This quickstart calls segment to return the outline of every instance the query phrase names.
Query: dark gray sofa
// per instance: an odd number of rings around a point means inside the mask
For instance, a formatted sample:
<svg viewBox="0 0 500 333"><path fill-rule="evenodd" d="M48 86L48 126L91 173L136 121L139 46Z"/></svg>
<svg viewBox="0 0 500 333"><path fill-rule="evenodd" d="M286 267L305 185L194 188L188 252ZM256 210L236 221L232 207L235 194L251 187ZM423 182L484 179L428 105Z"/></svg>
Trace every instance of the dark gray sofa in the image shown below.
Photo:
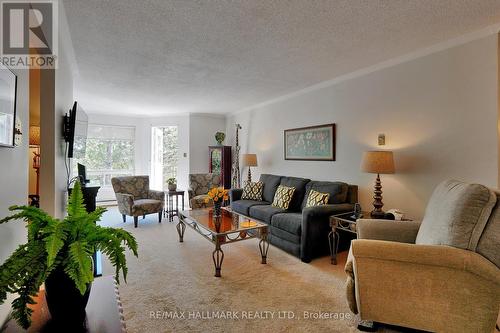
<svg viewBox="0 0 500 333"><path fill-rule="evenodd" d="M305 262L309 262L314 258L328 254L329 248L327 236L330 230L329 223L329 216L351 211L358 199L358 186L339 182L312 181L308 179L265 174L261 174L260 181L264 182L263 201L241 200L243 189L232 189L229 193L232 210L268 224L270 231L270 243L298 257ZM296 188L288 210L277 208L271 205L276 191L279 185L292 186ZM305 208L308 194L311 189L324 193L330 193L328 205Z"/></svg>

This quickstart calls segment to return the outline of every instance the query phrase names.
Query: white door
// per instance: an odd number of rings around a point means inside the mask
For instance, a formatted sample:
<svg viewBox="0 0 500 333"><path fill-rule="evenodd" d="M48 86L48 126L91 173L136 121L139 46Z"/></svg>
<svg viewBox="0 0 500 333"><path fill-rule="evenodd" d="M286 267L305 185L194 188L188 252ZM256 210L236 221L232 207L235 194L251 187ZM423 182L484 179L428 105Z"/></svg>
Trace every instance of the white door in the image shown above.
<svg viewBox="0 0 500 333"><path fill-rule="evenodd" d="M164 146L163 139L163 127L152 127L152 137L151 168L151 172L150 187L155 190L164 190L163 181L163 150Z"/></svg>

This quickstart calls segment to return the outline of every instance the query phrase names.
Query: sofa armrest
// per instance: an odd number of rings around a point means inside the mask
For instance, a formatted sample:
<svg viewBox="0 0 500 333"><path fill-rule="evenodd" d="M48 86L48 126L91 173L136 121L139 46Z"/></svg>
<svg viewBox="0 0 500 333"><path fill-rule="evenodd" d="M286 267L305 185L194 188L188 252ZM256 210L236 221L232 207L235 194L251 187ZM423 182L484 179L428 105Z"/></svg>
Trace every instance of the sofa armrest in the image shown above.
<svg viewBox="0 0 500 333"><path fill-rule="evenodd" d="M134 203L134 199L133 195L124 193L115 193L119 210L121 214L126 215L132 215L132 208Z"/></svg>
<svg viewBox="0 0 500 333"><path fill-rule="evenodd" d="M307 220L316 217L326 217L329 219L330 216L343 213L349 212L354 210L354 205L349 203L344 203L342 204L332 204L322 205L310 207L305 208L302 210L303 220Z"/></svg>
<svg viewBox="0 0 500 333"><path fill-rule="evenodd" d="M238 189L237 188L229 190L229 194L230 202L236 201L241 199L243 193L243 189Z"/></svg>
<svg viewBox="0 0 500 333"><path fill-rule="evenodd" d="M391 220L369 219L359 219L356 224L358 239L366 239L379 240L392 241L404 243L414 243L421 223L420 221L397 221Z"/></svg>
<svg viewBox="0 0 500 333"><path fill-rule="evenodd" d="M166 200L165 199L165 193L162 191L149 190L148 195L149 198L152 199L162 201Z"/></svg>
<svg viewBox="0 0 500 333"><path fill-rule="evenodd" d="M430 269L442 267L457 270L466 271L470 273L481 277L500 286L500 269L478 253L449 246L441 245L432 245L410 244L395 242L376 240L358 239L351 242L352 255L355 261L361 258L383 261L399 262L403 264L419 265Z"/></svg>
<svg viewBox="0 0 500 333"><path fill-rule="evenodd" d="M343 203L345 204L333 204L310 207L303 209L302 214L301 239L301 248L300 259L305 262L310 262L314 257L328 253L328 244L327 237L330 230L329 219L331 215L352 211L354 208L354 204Z"/></svg>

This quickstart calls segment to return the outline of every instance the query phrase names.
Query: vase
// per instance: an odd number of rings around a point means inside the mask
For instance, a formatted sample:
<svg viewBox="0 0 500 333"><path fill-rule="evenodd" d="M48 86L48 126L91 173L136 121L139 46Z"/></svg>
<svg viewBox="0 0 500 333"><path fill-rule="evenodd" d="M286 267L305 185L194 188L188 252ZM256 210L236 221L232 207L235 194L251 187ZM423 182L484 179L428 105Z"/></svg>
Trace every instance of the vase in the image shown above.
<svg viewBox="0 0 500 333"><path fill-rule="evenodd" d="M176 191L177 187L177 184L168 184L168 190L171 191Z"/></svg>
<svg viewBox="0 0 500 333"><path fill-rule="evenodd" d="M218 202L214 202L214 215L213 213L214 219L216 218L219 218L221 215L221 207L222 205L220 201Z"/></svg>
<svg viewBox="0 0 500 333"><path fill-rule="evenodd" d="M48 308L54 325L58 327L71 327L74 332L81 331L85 326L86 313L85 309L87 305L92 284L88 284L86 292L82 295L71 278L67 275L61 267L56 267L45 280L45 296Z"/></svg>

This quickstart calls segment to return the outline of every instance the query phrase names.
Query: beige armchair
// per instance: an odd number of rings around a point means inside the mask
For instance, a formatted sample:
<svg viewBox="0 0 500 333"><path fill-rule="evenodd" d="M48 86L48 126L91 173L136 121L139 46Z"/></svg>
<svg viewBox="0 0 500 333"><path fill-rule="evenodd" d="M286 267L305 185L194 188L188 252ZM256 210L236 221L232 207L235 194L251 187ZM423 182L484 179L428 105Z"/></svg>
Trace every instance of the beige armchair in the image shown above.
<svg viewBox="0 0 500 333"><path fill-rule="evenodd" d="M220 186L221 182L221 177L219 174L211 173L205 174L189 174L189 187L188 191L190 207L193 209L202 208L206 207L213 206L213 202L206 203L204 199L208 198L207 194L210 189Z"/></svg>
<svg viewBox="0 0 500 333"><path fill-rule="evenodd" d="M385 323L435 332L493 332L499 311L500 303L500 195L481 185L464 183L456 181L446 181L438 186L430 199L422 223L373 220L360 220L357 225L359 239L352 242L345 269L347 274L347 300L352 311L360 316L361 320Z"/></svg>
<svg viewBox="0 0 500 333"><path fill-rule="evenodd" d="M161 223L164 205L164 192L151 190L149 188L149 176L127 176L125 177L115 177L111 179L112 184L117 200L119 210L123 218L123 222L126 222L126 216L133 216L134 220L134 225L137 229L138 223L138 217L143 215L143 218L148 214L158 213L159 221Z"/></svg>

